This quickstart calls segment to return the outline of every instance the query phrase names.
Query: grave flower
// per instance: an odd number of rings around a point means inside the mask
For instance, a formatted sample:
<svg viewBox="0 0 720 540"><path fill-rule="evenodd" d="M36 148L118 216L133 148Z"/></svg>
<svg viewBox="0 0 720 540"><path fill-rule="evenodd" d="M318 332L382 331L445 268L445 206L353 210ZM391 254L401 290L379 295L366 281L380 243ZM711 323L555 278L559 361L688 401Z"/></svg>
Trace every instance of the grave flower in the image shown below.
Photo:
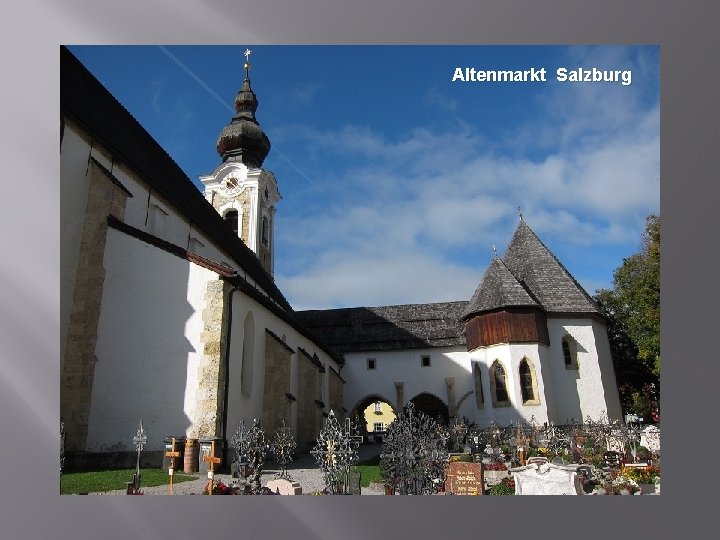
<svg viewBox="0 0 720 540"><path fill-rule="evenodd" d="M237 495L239 490L235 487L230 486L226 484L219 480L217 483L212 485L212 495ZM208 481L205 486L203 492L204 495L208 495L211 484L211 481Z"/></svg>
<svg viewBox="0 0 720 540"><path fill-rule="evenodd" d="M650 466L643 468L626 468L623 473L625 477L632 480L638 484L650 484L655 483L655 478L660 478L660 468L656 466Z"/></svg>

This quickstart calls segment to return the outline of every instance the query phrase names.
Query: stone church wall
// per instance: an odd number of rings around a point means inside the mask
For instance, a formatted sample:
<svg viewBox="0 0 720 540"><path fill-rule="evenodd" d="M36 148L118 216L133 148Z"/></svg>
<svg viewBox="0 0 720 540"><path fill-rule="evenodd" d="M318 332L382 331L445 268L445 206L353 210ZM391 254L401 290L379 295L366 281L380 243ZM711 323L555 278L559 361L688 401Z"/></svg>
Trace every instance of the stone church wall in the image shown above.
<svg viewBox="0 0 720 540"><path fill-rule="evenodd" d="M66 443L68 450L84 450L88 431L91 395L95 376L97 358L95 349L101 306L101 302L106 275L103 259L108 231L107 217L111 214L121 218L128 195L110 180L95 162L86 162L83 176L87 178L79 181L87 186L87 197L78 246L78 257L74 260L76 267L69 264L63 269L70 270L70 275L62 276L64 293L69 296L72 289L72 301L66 315L65 340L61 366L61 414L67 427L67 438ZM69 281L71 276L75 279L71 286Z"/></svg>
<svg viewBox="0 0 720 540"><path fill-rule="evenodd" d="M321 428L322 408L315 402L322 399L322 375L319 369L304 352L300 351L298 355L298 393L297 436L299 443L309 443L314 444Z"/></svg>
<svg viewBox="0 0 720 540"><path fill-rule="evenodd" d="M291 358L293 351L278 337L266 330L265 341L265 374L262 425L268 437L285 422L286 426L291 427L291 402L287 396L291 389Z"/></svg>

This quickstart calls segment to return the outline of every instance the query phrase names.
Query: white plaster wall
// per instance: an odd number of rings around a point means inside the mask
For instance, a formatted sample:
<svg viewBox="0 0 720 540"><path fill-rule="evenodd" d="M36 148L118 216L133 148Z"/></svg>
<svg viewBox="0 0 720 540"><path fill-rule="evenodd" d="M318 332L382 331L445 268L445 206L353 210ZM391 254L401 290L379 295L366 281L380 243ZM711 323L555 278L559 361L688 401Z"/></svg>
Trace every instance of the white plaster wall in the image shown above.
<svg viewBox="0 0 720 540"><path fill-rule="evenodd" d="M470 368L469 357L463 346L447 348L417 349L397 351L374 351L345 353L346 362L341 375L348 382L345 386L344 399L345 408L349 411L361 400L372 393L381 396L394 407L396 407L396 390L393 382L404 382L404 399L406 403L423 391L434 395L447 405L446 377L455 377L455 396L458 401L465 392L474 388ZM459 415L470 415L470 398L466 398L459 411ZM431 367L421 367L421 356L431 356ZM376 370L367 370L367 358L376 358Z"/></svg>
<svg viewBox="0 0 720 540"><path fill-rule="evenodd" d="M474 418L479 425L484 426L489 424L493 420L500 425L506 425L523 420L530 421L532 417L539 423L548 422L547 403L544 380L545 369L543 358L546 347L531 343L515 343L513 344L501 344L490 347L476 349L469 353L473 361L479 362L480 366L484 398L484 408L477 409L473 398L472 403L475 410ZM524 357L532 362L537 380L537 385L539 404L535 405L523 404L519 376L519 364ZM493 407L490 380L489 370L495 360L500 362L505 372L508 392L511 405L503 407Z"/></svg>
<svg viewBox="0 0 720 540"><path fill-rule="evenodd" d="M60 190L60 255L60 317L61 353L65 351L70 311L73 299L77 267L86 209L89 186L89 175L86 175L90 147L87 141L83 139L73 122L66 121L60 153L60 171L62 186ZM61 364L65 355L61 354Z"/></svg>
<svg viewBox="0 0 720 540"><path fill-rule="evenodd" d="M594 421L606 414L612 418L620 418L619 402L607 335L607 331L602 324L588 319L547 319L551 346L548 355L548 364L552 366L553 384L556 408L554 422L563 424L569 419L586 419L589 415ZM578 369L566 369L562 349L562 338L568 334L576 341Z"/></svg>
<svg viewBox="0 0 720 540"><path fill-rule="evenodd" d="M604 399L607 413L609 420L622 420L622 413L619 396L617 388L617 383L610 347L606 324L593 320L592 325L593 331L596 337L595 341L598 357L598 361L604 393Z"/></svg>
<svg viewBox="0 0 720 540"><path fill-rule="evenodd" d="M92 451L131 450L133 437L141 417L148 437L147 449L161 450L164 437L185 434L193 419L194 397L198 358L202 351L199 341L205 282L218 278L216 274L111 228L108 233L104 264L107 270L98 327L97 358L86 449Z"/></svg>

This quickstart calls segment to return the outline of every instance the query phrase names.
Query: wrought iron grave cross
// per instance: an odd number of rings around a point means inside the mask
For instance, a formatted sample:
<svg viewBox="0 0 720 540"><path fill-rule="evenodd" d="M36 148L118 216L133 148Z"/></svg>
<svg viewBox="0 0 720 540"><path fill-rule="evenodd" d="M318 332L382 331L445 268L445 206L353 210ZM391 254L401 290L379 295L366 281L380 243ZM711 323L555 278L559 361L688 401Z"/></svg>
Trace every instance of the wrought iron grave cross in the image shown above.
<svg viewBox="0 0 720 540"><path fill-rule="evenodd" d="M147 441L147 437L144 430L142 419L141 417L138 430L133 440L137 451L136 467L136 471L133 478L133 489L136 494L140 489L140 481L141 479L139 463L140 457L140 453Z"/></svg>

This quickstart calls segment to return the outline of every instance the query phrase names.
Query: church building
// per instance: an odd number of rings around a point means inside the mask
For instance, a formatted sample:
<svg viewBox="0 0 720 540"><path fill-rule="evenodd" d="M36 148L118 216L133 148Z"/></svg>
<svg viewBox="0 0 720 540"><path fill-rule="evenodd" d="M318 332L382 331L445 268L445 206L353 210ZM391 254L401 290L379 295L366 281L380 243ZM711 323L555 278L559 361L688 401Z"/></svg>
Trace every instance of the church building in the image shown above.
<svg viewBox="0 0 720 540"><path fill-rule="evenodd" d="M240 423L259 419L268 434L285 422L294 432L302 449L313 445L327 414L361 416L369 404L396 415L409 400L425 412L446 421L463 418L484 425L493 420L502 425L522 419L562 423L571 418L621 417L605 322L595 303L522 219L502 259L496 255L470 301L365 308L295 311L274 282L275 212L281 197L277 179L262 165L272 146L256 117L258 99L251 86L249 60L244 81L235 98L235 113L218 137L219 166L201 179L204 194L134 118L64 46L60 51L61 295L61 412L66 432L65 452L70 461L105 463L125 459L133 452L132 439L141 417L148 437L146 450L161 457L165 437L217 438L226 446Z"/></svg>

